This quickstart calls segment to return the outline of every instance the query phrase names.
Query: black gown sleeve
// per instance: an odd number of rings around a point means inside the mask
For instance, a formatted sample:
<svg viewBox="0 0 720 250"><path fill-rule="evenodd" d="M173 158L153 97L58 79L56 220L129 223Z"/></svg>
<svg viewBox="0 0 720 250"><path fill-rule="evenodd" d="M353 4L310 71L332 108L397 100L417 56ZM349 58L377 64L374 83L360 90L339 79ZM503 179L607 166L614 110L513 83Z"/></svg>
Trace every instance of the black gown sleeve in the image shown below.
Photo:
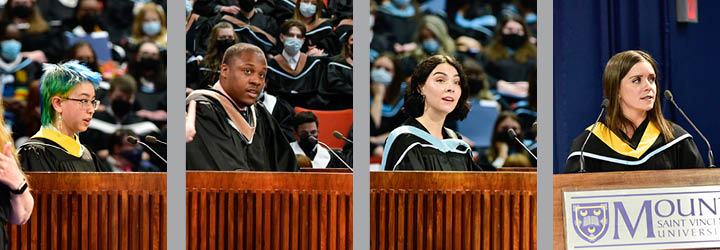
<svg viewBox="0 0 720 250"><path fill-rule="evenodd" d="M677 148L678 146L678 157L679 161L675 167L678 168L703 168L706 166L703 161L702 157L697 147L692 138L686 138L678 143Z"/></svg>
<svg viewBox="0 0 720 250"><path fill-rule="evenodd" d="M186 160L188 170L221 170L220 163L228 163L233 161L225 156L228 156L218 144L222 142L231 143L232 137L227 134L228 132L223 125L223 120L210 102L197 100L195 125L196 133L192 141L186 144Z"/></svg>
<svg viewBox="0 0 720 250"><path fill-rule="evenodd" d="M267 154L268 162L274 163L270 166L275 166L275 171L294 172L298 172L299 170L296 157L288 141L285 137L278 123L272 115L261 105L256 105L259 107L255 110L258 112L265 112L269 119L265 119L259 122L266 122L268 127L267 132L271 132L273 134L266 135L265 145Z"/></svg>
<svg viewBox="0 0 720 250"><path fill-rule="evenodd" d="M52 160L47 158L47 153L44 147L34 146L26 146L24 147L20 147L20 150L18 150L18 155L22 170L26 172L31 171L55 171L53 167L51 167L53 162Z"/></svg>
<svg viewBox="0 0 720 250"><path fill-rule="evenodd" d="M578 173L580 170L580 158L579 156L575 156L568 159L567 159L564 171L563 173ZM586 136L588 135L589 131L585 130L583 133L574 139L572 144L571 145L570 153L577 151L579 151ZM586 162L587 164L587 160L586 158Z"/></svg>

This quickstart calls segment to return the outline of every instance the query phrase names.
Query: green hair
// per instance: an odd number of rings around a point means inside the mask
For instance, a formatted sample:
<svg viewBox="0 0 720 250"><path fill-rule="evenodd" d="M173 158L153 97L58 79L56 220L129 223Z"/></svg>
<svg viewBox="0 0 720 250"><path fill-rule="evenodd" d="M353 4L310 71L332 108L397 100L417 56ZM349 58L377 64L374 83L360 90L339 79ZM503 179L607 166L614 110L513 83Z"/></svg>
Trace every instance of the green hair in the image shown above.
<svg viewBox="0 0 720 250"><path fill-rule="evenodd" d="M52 107L51 98L55 96L66 98L68 94L78 83L85 82L93 83L96 88L101 78L100 74L91 70L77 61L73 60L62 64L44 64L43 67L44 72L40 80L39 93L40 91L41 121L42 126L47 126L52 125L55 117L55 111Z"/></svg>

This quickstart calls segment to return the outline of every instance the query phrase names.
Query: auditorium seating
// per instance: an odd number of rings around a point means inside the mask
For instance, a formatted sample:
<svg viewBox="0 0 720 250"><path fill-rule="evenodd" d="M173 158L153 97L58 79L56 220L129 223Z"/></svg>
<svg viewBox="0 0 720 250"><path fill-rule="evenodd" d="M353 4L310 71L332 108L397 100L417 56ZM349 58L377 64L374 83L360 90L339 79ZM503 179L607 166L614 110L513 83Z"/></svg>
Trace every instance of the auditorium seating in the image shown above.
<svg viewBox="0 0 720 250"><path fill-rule="evenodd" d="M336 138L332 135L333 131L338 131L347 137L353 121L353 114L352 109L333 111L313 110L296 107L294 112L298 113L304 111L311 111L317 116L319 123L319 140L334 149L341 149L344 144L344 141Z"/></svg>

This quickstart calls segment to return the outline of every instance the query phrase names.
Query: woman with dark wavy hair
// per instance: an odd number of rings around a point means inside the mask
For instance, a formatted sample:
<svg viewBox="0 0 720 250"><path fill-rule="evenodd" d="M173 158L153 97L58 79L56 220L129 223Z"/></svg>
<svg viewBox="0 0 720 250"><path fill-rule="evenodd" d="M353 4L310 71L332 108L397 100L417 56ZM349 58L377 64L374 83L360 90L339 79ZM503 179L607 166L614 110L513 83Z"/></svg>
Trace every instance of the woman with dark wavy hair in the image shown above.
<svg viewBox="0 0 720 250"><path fill-rule="evenodd" d="M469 111L468 94L468 85L460 63L448 56L436 55L423 60L416 68L412 76L410 85L407 90L403 110L410 118L401 126L392 131L388 137L383 155L382 168L386 170L429 170L464 171L481 170L472 160L471 147L455 132L443 126L446 119L460 120L464 119Z"/></svg>
<svg viewBox="0 0 720 250"><path fill-rule="evenodd" d="M665 119L662 114L658 84L657 63L649 54L638 50L629 50L614 55L607 63L603 77L603 85L604 95L609 101L604 121L591 125L574 139L564 172L581 172L581 147L592 131L582 154L584 159L584 171L591 172L649 170L704 167L704 163L692 138L683 128Z"/></svg>

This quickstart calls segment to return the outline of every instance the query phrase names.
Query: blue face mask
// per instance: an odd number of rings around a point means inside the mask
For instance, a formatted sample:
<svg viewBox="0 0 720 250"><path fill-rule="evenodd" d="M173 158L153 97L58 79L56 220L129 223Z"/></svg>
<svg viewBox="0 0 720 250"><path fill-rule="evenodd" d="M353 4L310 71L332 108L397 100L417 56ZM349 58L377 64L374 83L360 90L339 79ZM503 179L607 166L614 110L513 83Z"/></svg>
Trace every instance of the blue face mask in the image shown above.
<svg viewBox="0 0 720 250"><path fill-rule="evenodd" d="M422 45L424 51L429 54L434 54L438 51L439 45L438 41L434 39L428 39L430 40L425 40Z"/></svg>
<svg viewBox="0 0 720 250"><path fill-rule="evenodd" d="M390 84L392 80L392 76L391 73L382 68L376 68L371 70L371 81L374 83L382 84L386 85Z"/></svg>
<svg viewBox="0 0 720 250"><path fill-rule="evenodd" d="M142 27L144 34L151 36L157 35L161 30L161 23L158 21L148 21L143 23Z"/></svg>
<svg viewBox="0 0 720 250"><path fill-rule="evenodd" d="M307 17L312 17L316 12L317 8L315 4L302 2L300 5L299 9L302 16Z"/></svg>
<svg viewBox="0 0 720 250"><path fill-rule="evenodd" d="M294 56L295 55L299 52L304 42L300 39L295 38L291 37L286 37L284 43L284 48L288 53L289 54Z"/></svg>
<svg viewBox="0 0 720 250"><path fill-rule="evenodd" d="M21 51L21 43L16 40L13 39L4 41L0 44L1 48L1 54L3 58L9 61L15 60Z"/></svg>

